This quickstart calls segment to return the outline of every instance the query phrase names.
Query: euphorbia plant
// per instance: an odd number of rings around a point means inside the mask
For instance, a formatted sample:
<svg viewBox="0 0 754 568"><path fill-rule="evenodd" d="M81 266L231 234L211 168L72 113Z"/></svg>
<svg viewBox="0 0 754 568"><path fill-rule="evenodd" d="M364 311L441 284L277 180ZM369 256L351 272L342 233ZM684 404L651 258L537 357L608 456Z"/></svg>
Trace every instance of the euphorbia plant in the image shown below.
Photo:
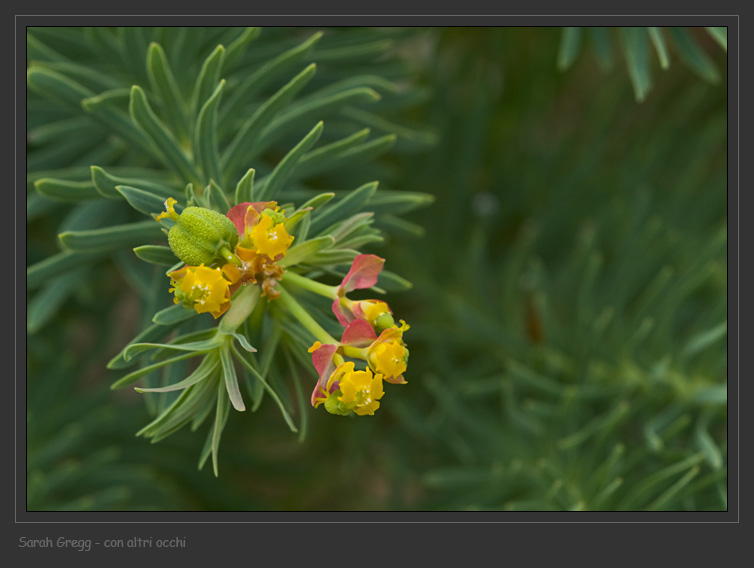
<svg viewBox="0 0 754 568"><path fill-rule="evenodd" d="M383 260L361 249L380 242L391 227L420 233L421 229L396 216L432 201L423 193L379 189L362 165L388 150L398 138L388 131L370 140L371 127L385 131L390 123L361 108L401 93L397 86L375 74L332 79L324 72L315 91L305 89L317 72L316 45L342 33L359 43L359 36L337 31L312 33L298 45L275 35L270 45L280 47L266 63L252 48L262 29L227 30L228 45L186 45L188 30L136 28L82 28L80 40L92 44L89 62L45 60L52 52L35 42L27 79L34 109L49 105L66 120L90 127L106 151L95 164L82 157L82 168L29 174L37 193L29 210L44 213L47 200L74 203L75 213L58 236L63 250L27 268L28 287L41 287L40 299L75 289L76 267L98 270L108 261L128 265L132 280L144 291L143 311L147 324L108 364L109 369L126 372L112 386L117 389L132 385L144 395L155 418L138 433L157 441L188 425L193 431L212 420L199 465L212 456L215 473L220 439L230 412L258 409L265 395L274 401L292 431L299 431L309 404L300 391L312 388L315 407L324 389L339 401L324 406L336 414L373 414L382 382L401 382L388 362L398 356L404 369L408 353L401 339L406 325L396 325L386 301L348 299L350 290L408 289L410 283L382 269ZM333 357L351 370L336 380L319 376L318 358L334 346ZM328 50L328 66L360 56L358 51L337 48ZM104 78L112 60L128 62L128 72ZM72 275L65 289L52 280L67 272ZM313 345L324 345L313 363L307 352ZM390 343L380 339L387 332L401 336ZM189 62L183 48L203 57ZM333 309L321 309L324 295ZM130 160L139 166L119 167Z"/></svg>

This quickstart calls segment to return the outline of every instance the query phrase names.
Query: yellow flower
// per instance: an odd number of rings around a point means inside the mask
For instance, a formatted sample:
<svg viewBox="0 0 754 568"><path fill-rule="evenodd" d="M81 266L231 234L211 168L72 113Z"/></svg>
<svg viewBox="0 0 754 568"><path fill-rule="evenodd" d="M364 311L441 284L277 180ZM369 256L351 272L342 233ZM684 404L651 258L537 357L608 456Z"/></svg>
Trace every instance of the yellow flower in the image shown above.
<svg viewBox="0 0 754 568"><path fill-rule="evenodd" d="M322 397L317 399L316 406L324 402L326 410L332 414L347 415L352 411L361 416L366 415L373 415L380 405L379 400L383 395L382 375L373 373L369 368L364 371L355 371L353 362L345 362L338 366L329 378L324 394L331 393L326 399Z"/></svg>
<svg viewBox="0 0 754 568"><path fill-rule="evenodd" d="M345 374L339 381L339 388L342 393L338 400L347 405L355 404L353 411L358 415L373 415L380 405L379 400L383 395L382 375L378 374L373 376L371 369L363 371L352 371Z"/></svg>
<svg viewBox="0 0 754 568"><path fill-rule="evenodd" d="M387 376L396 377L401 375L407 370L407 350L405 346L395 341L379 343L370 354L370 363L383 374Z"/></svg>
<svg viewBox="0 0 754 568"><path fill-rule="evenodd" d="M283 223L273 224L273 219L266 214L262 214L259 222L251 229L251 237L253 241L255 250L259 254L264 254L272 260L276 260L280 255L284 255L294 238L288 234Z"/></svg>
<svg viewBox="0 0 754 568"><path fill-rule="evenodd" d="M199 313L210 312L216 319L230 307L230 282L224 275L224 271L219 268L210 268L203 265L197 266L186 266L179 270L170 273L171 283L174 287L169 290L175 293L174 303L181 303L185 306L194 309Z"/></svg>
<svg viewBox="0 0 754 568"><path fill-rule="evenodd" d="M410 327L405 322L401 321L401 327L394 326L383 331L375 342L368 348L366 357L370 367L377 373L382 374L387 382L402 384L405 380L402 375L406 371L409 352L402 338L403 333Z"/></svg>

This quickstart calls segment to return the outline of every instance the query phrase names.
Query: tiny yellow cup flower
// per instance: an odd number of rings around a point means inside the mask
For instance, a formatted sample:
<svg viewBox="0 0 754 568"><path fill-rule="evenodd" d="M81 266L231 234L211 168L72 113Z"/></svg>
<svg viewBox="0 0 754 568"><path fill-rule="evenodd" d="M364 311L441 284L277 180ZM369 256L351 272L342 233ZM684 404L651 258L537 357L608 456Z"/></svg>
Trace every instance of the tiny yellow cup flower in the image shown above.
<svg viewBox="0 0 754 568"><path fill-rule="evenodd" d="M315 407L323 403L328 413L347 416L352 411L361 416L366 415L373 415L380 405L379 401L384 393L382 381L382 375L372 373L371 369L356 372L354 362L344 362L335 369L330 376L325 387L314 399ZM315 350L316 343L311 350Z"/></svg>
<svg viewBox="0 0 754 568"><path fill-rule="evenodd" d="M172 287L170 291L175 293L174 303L182 303L185 307L194 309L199 313L210 312L216 319L230 307L230 287L231 281L225 276L226 272L219 268L212 268L201 265L199 266L186 266L176 271L170 273Z"/></svg>
<svg viewBox="0 0 754 568"><path fill-rule="evenodd" d="M397 377L403 374L407 368L408 351L405 346L395 341L378 343L369 355L369 361L372 366L386 376Z"/></svg>
<svg viewBox="0 0 754 568"><path fill-rule="evenodd" d="M381 374L388 382L401 384L406 382L402 375L406 371L409 354L402 337L404 332L411 326L402 321L400 327L394 326L383 331L377 339L367 350L366 358L369 365L375 372Z"/></svg>
<svg viewBox="0 0 754 568"><path fill-rule="evenodd" d="M345 374L339 381L339 390L343 393L337 399L346 405L354 405L352 409L357 415L373 415L380 405L379 400L384 394L382 382L382 375L379 374L373 375L371 369L363 371L352 371ZM352 367L354 363L350 363Z"/></svg>
<svg viewBox="0 0 754 568"><path fill-rule="evenodd" d="M251 238L257 253L265 255L271 259L276 260L280 257L285 254L294 237L288 234L282 222L275 223L272 217L266 213L261 215L260 222L251 229Z"/></svg>

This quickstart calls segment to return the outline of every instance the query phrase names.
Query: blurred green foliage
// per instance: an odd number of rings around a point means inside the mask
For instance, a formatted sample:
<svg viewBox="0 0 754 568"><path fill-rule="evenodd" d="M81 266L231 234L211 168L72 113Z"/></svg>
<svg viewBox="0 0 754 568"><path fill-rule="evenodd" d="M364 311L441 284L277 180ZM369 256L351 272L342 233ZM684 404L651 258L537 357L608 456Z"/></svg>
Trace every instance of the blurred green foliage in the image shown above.
<svg viewBox="0 0 754 568"><path fill-rule="evenodd" d="M383 99L365 116L355 109L348 118L398 136L394 151L368 166L393 189L432 193L435 204L392 224L387 243L373 251L388 259L387 268L414 282L413 290L394 297L390 305L410 323L411 372L408 385L393 394L373 418L350 420L308 410L307 438L302 442L288 430L271 401L227 422L219 479L196 468L196 439L182 431L154 446L132 435L149 416L139 395L107 391L116 374L104 367L138 329L144 275L127 254L72 269L33 304L39 324L27 335L27 503L33 510L727 510L727 170L726 55L711 32L683 30L715 68L720 80L714 84L679 64L676 42L665 45L670 66L649 59L652 88L638 103L634 77L622 66L601 67L598 52L563 58L564 32L555 28L471 28L372 30L340 29L319 54L324 77L345 79L371 73L405 83L401 97ZM30 95L30 129L37 129L29 150L29 180L35 181L35 164L112 164L130 168L148 165L103 132L100 140L56 136L50 124L70 134L77 126L73 119ZM30 188L27 265L57 252L50 245L67 224L94 218L91 209L45 201ZM254 56L261 62L302 40L301 30L262 30ZM67 45L70 60L79 58L76 39L64 29L53 39L47 31L30 35L30 59L46 56L46 44ZM97 79L118 85L149 79L137 64L97 69ZM362 46L347 64L336 57L339 38ZM203 44L184 40L186 46L207 48L230 31L208 28ZM179 82L190 83L198 68L188 50ZM357 186L361 166L344 171L343 188ZM108 201L96 213L110 221L122 214ZM618 32L606 38L621 54ZM387 49L391 57L373 58Z"/></svg>

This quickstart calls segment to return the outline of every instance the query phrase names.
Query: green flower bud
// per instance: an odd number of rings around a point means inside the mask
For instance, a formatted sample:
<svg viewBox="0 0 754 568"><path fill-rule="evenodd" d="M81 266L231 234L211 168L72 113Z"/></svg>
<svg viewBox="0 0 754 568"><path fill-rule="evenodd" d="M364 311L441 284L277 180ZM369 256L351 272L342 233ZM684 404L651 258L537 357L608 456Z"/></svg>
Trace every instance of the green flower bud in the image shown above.
<svg viewBox="0 0 754 568"><path fill-rule="evenodd" d="M176 220L175 224L168 233L168 242L175 255L188 265L195 266L202 264L208 266L234 261L232 252L238 241L238 232L233 222L224 215L216 211L204 207L186 207Z"/></svg>

